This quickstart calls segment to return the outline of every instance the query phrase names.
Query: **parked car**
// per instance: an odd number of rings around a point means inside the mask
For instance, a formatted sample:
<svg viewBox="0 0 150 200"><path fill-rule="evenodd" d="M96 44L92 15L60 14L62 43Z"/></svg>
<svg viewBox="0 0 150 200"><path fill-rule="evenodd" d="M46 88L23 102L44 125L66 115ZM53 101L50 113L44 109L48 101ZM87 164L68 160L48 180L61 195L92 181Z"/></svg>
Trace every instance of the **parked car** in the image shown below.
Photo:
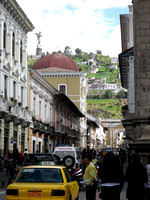
<svg viewBox="0 0 150 200"><path fill-rule="evenodd" d="M70 168L75 169L77 168L77 167L82 165L82 155L80 149L76 147L69 146L65 146L63 147L56 147L54 151L54 154L58 155L63 163L66 167L72 169Z"/></svg>
<svg viewBox="0 0 150 200"><path fill-rule="evenodd" d="M59 156L55 154L49 153L30 153L28 154L27 154L24 161L22 165L17 165L16 170L16 174L18 174L21 169L25 166L34 165L61 165L62 162L61 161Z"/></svg>
<svg viewBox="0 0 150 200"><path fill-rule="evenodd" d="M6 200L11 200L11 199L15 200L22 199L39 199L45 200L49 199L62 200L78 200L79 190L79 186L77 182L77 181L72 180L72 178L70 174L65 166L46 166L39 165L35 166L28 166L23 168L18 175L13 183L7 186L6 195Z"/></svg>

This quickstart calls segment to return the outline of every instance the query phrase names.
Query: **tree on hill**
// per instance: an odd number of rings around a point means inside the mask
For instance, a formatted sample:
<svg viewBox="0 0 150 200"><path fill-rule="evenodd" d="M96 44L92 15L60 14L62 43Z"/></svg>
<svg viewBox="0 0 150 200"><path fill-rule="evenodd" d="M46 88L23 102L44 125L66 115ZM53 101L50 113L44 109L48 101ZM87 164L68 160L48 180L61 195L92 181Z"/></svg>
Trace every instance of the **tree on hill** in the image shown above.
<svg viewBox="0 0 150 200"><path fill-rule="evenodd" d="M72 55L72 51L70 47L68 46L66 46L64 50L64 54L68 55Z"/></svg>
<svg viewBox="0 0 150 200"><path fill-rule="evenodd" d="M127 98L127 95L126 90L125 92L122 88L116 95L117 98Z"/></svg>
<svg viewBox="0 0 150 200"><path fill-rule="evenodd" d="M112 90L106 90L104 96L104 98L108 99L112 99L112 95L113 96Z"/></svg>
<svg viewBox="0 0 150 200"><path fill-rule="evenodd" d="M75 50L76 55L81 55L82 51L81 49L77 48Z"/></svg>
<svg viewBox="0 0 150 200"><path fill-rule="evenodd" d="M98 54L102 54L101 50L97 50L96 53Z"/></svg>

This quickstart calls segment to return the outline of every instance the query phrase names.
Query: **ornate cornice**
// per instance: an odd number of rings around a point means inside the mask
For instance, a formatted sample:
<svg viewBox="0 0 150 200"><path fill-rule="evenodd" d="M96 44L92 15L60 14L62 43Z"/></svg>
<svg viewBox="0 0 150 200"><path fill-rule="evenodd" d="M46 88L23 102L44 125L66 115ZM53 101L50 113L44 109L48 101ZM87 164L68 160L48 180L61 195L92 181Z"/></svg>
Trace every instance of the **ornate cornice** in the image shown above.
<svg viewBox="0 0 150 200"><path fill-rule="evenodd" d="M28 32L33 30L34 28L33 24L30 21L23 11L19 5L16 1L17 0L1 0L0 3L0 7L2 7L5 11L22 30L26 35Z"/></svg>

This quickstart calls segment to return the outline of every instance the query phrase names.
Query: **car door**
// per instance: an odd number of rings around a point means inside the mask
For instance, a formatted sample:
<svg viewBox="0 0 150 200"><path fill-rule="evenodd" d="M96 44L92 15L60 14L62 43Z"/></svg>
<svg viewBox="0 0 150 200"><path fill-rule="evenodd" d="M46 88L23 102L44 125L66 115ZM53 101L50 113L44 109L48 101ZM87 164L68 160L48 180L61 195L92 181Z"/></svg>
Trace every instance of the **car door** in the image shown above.
<svg viewBox="0 0 150 200"><path fill-rule="evenodd" d="M78 183L76 181L72 181L71 176L67 170L68 169L64 168L64 171L68 185L69 185L69 189L71 194L72 200L75 200L78 195Z"/></svg>

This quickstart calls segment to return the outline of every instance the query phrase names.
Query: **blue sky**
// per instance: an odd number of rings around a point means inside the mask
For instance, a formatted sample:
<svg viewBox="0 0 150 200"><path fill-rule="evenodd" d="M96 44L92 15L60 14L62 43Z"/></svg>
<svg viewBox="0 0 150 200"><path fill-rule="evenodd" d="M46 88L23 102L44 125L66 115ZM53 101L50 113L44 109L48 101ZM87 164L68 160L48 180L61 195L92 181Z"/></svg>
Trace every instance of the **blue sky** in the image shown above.
<svg viewBox="0 0 150 200"><path fill-rule="evenodd" d="M42 35L41 40L41 47L44 52L48 51L50 53L61 50L63 52L66 46L70 46L73 53L76 48L80 48L83 52L91 52L95 53L97 49L98 50L102 50L103 55L108 55L112 57L117 56L121 51L120 24L119 14L128 14L129 12L128 5L132 5L132 0L104 0L106 1L98 0L34 0L17 0L18 3L32 23L35 28L32 32L28 33L28 55L34 55L36 51L37 42L36 33L41 31Z"/></svg>

